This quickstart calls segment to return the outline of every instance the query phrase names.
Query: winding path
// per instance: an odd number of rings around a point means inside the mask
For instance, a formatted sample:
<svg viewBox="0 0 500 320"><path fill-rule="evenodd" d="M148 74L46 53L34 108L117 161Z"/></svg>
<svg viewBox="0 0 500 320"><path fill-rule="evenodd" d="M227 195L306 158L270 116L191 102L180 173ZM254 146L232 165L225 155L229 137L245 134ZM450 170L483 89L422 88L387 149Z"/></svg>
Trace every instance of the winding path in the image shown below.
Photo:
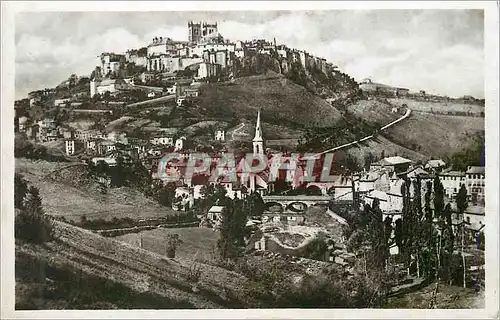
<svg viewBox="0 0 500 320"><path fill-rule="evenodd" d="M175 99L175 94L170 94L172 95L167 95L157 98L155 98L126 105L126 108L133 107L150 104L166 101L168 101L174 99Z"/></svg>
<svg viewBox="0 0 500 320"><path fill-rule="evenodd" d="M245 123L241 123L231 134L231 139L234 140L235 140L235 134L239 135L239 131L245 127Z"/></svg>
<svg viewBox="0 0 500 320"><path fill-rule="evenodd" d="M339 146L329 149L320 153L314 155L314 157L316 157L329 152L336 151L343 148L371 139L375 136L369 135L359 140L355 141ZM403 116L380 128L379 130L382 131L405 119L410 115L411 111L412 110L408 109L407 110Z"/></svg>

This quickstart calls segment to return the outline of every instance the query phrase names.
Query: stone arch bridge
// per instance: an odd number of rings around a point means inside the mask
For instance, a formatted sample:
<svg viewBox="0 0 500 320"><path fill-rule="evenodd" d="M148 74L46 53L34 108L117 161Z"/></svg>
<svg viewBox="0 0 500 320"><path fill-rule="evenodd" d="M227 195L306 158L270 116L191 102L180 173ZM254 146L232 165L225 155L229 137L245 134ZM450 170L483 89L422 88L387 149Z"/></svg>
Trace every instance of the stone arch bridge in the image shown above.
<svg viewBox="0 0 500 320"><path fill-rule="evenodd" d="M279 206L281 211L289 210L298 211L304 211L308 207L313 206L319 204L324 204L328 205L332 198L331 196L317 195L297 195L293 196L279 195L267 195L262 197L264 203L267 209L274 206Z"/></svg>

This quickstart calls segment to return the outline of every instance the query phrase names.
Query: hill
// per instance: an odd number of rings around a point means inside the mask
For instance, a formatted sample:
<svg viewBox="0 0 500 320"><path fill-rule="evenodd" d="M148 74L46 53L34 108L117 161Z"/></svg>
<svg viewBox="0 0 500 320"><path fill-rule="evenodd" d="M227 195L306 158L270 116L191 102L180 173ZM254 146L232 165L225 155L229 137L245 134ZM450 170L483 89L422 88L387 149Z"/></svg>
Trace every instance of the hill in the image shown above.
<svg viewBox="0 0 500 320"><path fill-rule="evenodd" d="M217 83L210 83L202 86L200 97L196 101L202 114L216 118L230 120L234 117L240 119L255 119L258 110L262 110L262 120L267 123L284 126L291 128L300 128L306 126L324 126L339 119L341 115L340 111L333 107L324 100L310 92L305 88L293 82L282 75L270 71L265 74L245 77L237 79L233 82Z"/></svg>
<svg viewBox="0 0 500 320"><path fill-rule="evenodd" d="M164 217L177 213L173 210L160 205L152 199L146 197L140 192L134 189L126 187L116 188L110 188L106 194L102 194L96 184L86 179L84 173L85 164L77 163L56 163L44 161L34 161L21 158L16 160L16 172L22 173L28 181L39 189L45 211L51 215L64 217L69 220L77 222L85 215L87 219L101 219L109 221L113 218L129 218L136 219L143 218Z"/></svg>
<svg viewBox="0 0 500 320"><path fill-rule="evenodd" d="M395 120L401 116L404 112L406 108L402 108L395 112L393 112L393 105L381 100L359 100L354 103L347 106L347 110L355 116L368 121L374 122L381 126L383 126Z"/></svg>
<svg viewBox="0 0 500 320"><path fill-rule="evenodd" d="M415 111L424 112L428 112L436 114L457 115L484 116L485 109L484 105L476 103L457 102L452 100L448 101L445 100L440 102L436 102L406 98L398 98L396 99L388 99L389 103L396 105L401 106L405 104L411 109Z"/></svg>
<svg viewBox="0 0 500 320"><path fill-rule="evenodd" d="M47 243L42 247L20 244L16 245L16 253L28 259L41 261L42 265L58 270L70 270L84 278L97 277L105 284L108 279L108 284L127 289L128 293L138 297L145 296L153 297L148 308L159 308L163 299L163 305L180 308L222 308L229 307L258 306L258 297L249 295L247 290L251 281L239 274L220 268L180 258L172 259L138 248L116 240L99 236L89 231L56 221L55 226L57 240ZM129 304L128 308L137 308L145 304L142 298L136 303ZM194 278L194 267L199 271L197 282ZM96 292L101 292L107 288L101 288ZM121 291L114 294L120 297ZM197 290L192 287L196 282ZM72 281L70 276L66 281ZM54 275L48 274L49 279ZM49 281L43 278L43 282Z"/></svg>
<svg viewBox="0 0 500 320"><path fill-rule="evenodd" d="M389 128L374 140L349 148L349 152L360 159L362 153L366 152L379 153L384 150L386 155L392 155L397 154L415 160L421 160L436 157L446 157L463 150L475 144L479 140L484 140L485 129L484 124L484 117L480 116L485 107L475 104L444 102L431 102L414 100L407 98L401 98L383 99L376 98L368 100L360 100L346 108L356 116L368 121L373 121L380 125L388 123L398 117L407 107L413 111L407 119ZM398 108L398 112L393 112L394 107Z"/></svg>
<svg viewBox="0 0 500 320"><path fill-rule="evenodd" d="M388 129L384 136L393 142L400 145L406 146L425 155L429 156L444 157L460 151L474 144L477 138L484 139L485 130L483 117L477 117L438 115L429 113L417 112L413 112L408 119L395 126Z"/></svg>

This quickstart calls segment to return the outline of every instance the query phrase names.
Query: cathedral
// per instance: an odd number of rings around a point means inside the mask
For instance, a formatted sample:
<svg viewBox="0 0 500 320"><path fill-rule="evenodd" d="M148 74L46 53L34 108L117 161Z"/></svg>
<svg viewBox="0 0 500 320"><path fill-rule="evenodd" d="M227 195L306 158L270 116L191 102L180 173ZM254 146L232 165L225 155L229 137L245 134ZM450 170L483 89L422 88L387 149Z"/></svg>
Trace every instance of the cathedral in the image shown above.
<svg viewBox="0 0 500 320"><path fill-rule="evenodd" d="M204 37L208 36L208 35L217 33L218 29L217 27L217 23L211 24L213 23L201 22L194 22L190 21L189 23L188 21L188 41L191 43L197 43Z"/></svg>

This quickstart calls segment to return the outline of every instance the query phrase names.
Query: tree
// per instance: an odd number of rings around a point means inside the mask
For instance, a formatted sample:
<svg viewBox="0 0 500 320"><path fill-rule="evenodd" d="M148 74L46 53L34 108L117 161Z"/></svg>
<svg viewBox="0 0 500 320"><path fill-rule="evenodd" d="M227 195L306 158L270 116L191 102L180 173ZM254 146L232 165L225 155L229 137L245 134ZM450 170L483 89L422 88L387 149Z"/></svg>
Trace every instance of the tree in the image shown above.
<svg viewBox="0 0 500 320"><path fill-rule="evenodd" d="M454 245L454 236L452 226L452 212L451 205L448 203L445 207L442 213L442 220L440 221L442 233L442 249L440 253L443 261L443 269L441 271L445 279L451 280L453 277L452 273L453 269L452 263L453 259Z"/></svg>
<svg viewBox="0 0 500 320"><path fill-rule="evenodd" d="M244 203L247 216L261 216L265 209L265 205L260 194L256 192L252 192L248 197L247 196Z"/></svg>
<svg viewBox="0 0 500 320"><path fill-rule="evenodd" d="M395 226L394 230L395 242L399 249L400 250L402 250L403 244L403 236L404 238L403 230L403 226L402 228L403 223L401 218L395 221Z"/></svg>
<svg viewBox="0 0 500 320"><path fill-rule="evenodd" d="M374 161L374 157L372 153L370 152L368 152L364 157L364 166L365 170L369 170L370 166Z"/></svg>
<svg viewBox="0 0 500 320"><path fill-rule="evenodd" d="M178 234L170 234L172 235L167 235L166 244L166 253L167 257L171 258L175 258L176 250L179 244L183 243L182 242L180 239Z"/></svg>
<svg viewBox="0 0 500 320"><path fill-rule="evenodd" d="M78 81L78 76L75 74L71 74L69 78L68 79L68 87L71 88L75 87Z"/></svg>
<svg viewBox="0 0 500 320"><path fill-rule="evenodd" d="M108 164L103 160L99 160L96 165L95 168L95 169L98 174L99 175L103 175L107 173L108 171Z"/></svg>
<svg viewBox="0 0 500 320"><path fill-rule="evenodd" d="M205 211L207 210L216 203L219 203L219 205L224 205L230 199L226 197L227 191L221 184L209 184L203 186L200 191L202 198L200 205L200 210Z"/></svg>
<svg viewBox="0 0 500 320"><path fill-rule="evenodd" d="M175 186L171 184L167 184L167 186L163 186L159 191L157 197L158 202L162 205L167 207L171 207L175 196Z"/></svg>
<svg viewBox="0 0 500 320"><path fill-rule="evenodd" d="M240 200L236 200L227 202L222 212L222 219L219 231L220 231L220 237L217 243L217 246L221 259L230 259L239 256L241 251L241 247L245 245L244 238L247 217L243 208L243 202Z"/></svg>
<svg viewBox="0 0 500 320"><path fill-rule="evenodd" d="M465 228L463 218L464 213L467 208L468 204L467 197L467 191L464 184L462 184L459 191L457 195L456 201L458 213L461 218L462 218L462 222L460 226L461 236L461 249L463 280L463 286L465 289L466 285L466 268L464 248L464 234Z"/></svg>
<svg viewBox="0 0 500 320"><path fill-rule="evenodd" d="M421 261L421 252L426 250L427 242L425 230L425 217L422 208L421 183L420 177L416 177L418 178L414 181L414 198L412 203L412 207L414 211L414 231L415 237L414 246L414 250L416 257L417 271L417 275L419 278L422 274Z"/></svg>
<svg viewBox="0 0 500 320"><path fill-rule="evenodd" d="M324 261L325 255L328 249L328 246L324 239L320 238L316 238L308 244L304 251L304 255L305 257L310 259Z"/></svg>
<svg viewBox="0 0 500 320"><path fill-rule="evenodd" d="M440 180L439 176L435 176L433 183L434 187L434 197L433 201L434 207L434 216L439 219L441 218L441 213L443 212L444 208L444 188Z"/></svg>
<svg viewBox="0 0 500 320"><path fill-rule="evenodd" d="M28 185L26 181L22 175L17 173L15 173L15 186L14 195L15 199L14 200L15 208L20 209L22 209L24 199L28 190Z"/></svg>
<svg viewBox="0 0 500 320"><path fill-rule="evenodd" d="M118 156L117 158L116 156L116 166L112 169L111 180L111 184L116 187L120 187L124 185L126 181L126 179L124 167L124 160L122 156Z"/></svg>
<svg viewBox="0 0 500 320"><path fill-rule="evenodd" d="M468 196L466 186L465 188L465 184L462 184L457 195L456 200L458 214L462 216L467 208L468 204L468 199L467 201Z"/></svg>
<svg viewBox="0 0 500 320"><path fill-rule="evenodd" d="M27 192L26 197L21 210L15 218L15 234L16 238L23 239L30 242L39 244L48 241L52 238L52 234L53 230L52 223L49 217L44 215L42 204L42 200L39 194L39 190L35 186L30 186Z"/></svg>

